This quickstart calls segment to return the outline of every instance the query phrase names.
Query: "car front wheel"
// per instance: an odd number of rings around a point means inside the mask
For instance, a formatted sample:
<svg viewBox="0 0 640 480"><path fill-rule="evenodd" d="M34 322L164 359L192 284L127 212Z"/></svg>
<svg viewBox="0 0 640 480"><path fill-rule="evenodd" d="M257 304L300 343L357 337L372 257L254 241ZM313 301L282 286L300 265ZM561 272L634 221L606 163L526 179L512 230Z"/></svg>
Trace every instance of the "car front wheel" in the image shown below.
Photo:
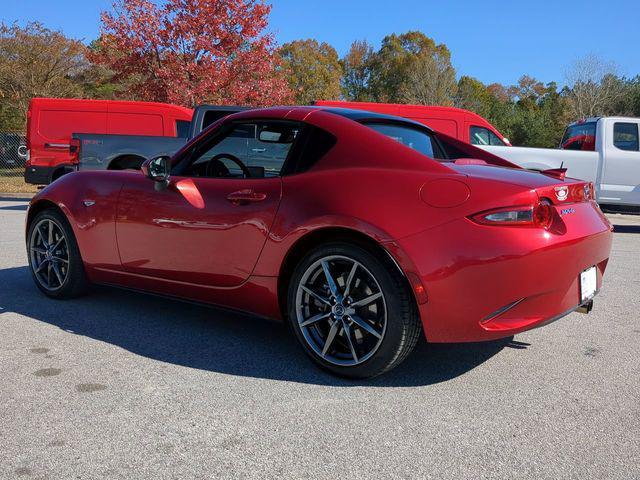
<svg viewBox="0 0 640 480"><path fill-rule="evenodd" d="M49 297L61 299L75 297L85 292L88 285L81 256L72 230L67 220L62 213L55 209L48 209L38 213L29 225L27 243L29 265L35 282L39 289Z"/></svg>
<svg viewBox="0 0 640 480"><path fill-rule="evenodd" d="M364 378L376 376L393 368L403 361L415 347L421 330L420 323L411 295L400 272L387 258L380 258L357 246L344 243L334 243L317 248L309 253L299 264L294 272L288 294L288 317L292 328L307 354L323 368L337 375L354 378Z"/></svg>

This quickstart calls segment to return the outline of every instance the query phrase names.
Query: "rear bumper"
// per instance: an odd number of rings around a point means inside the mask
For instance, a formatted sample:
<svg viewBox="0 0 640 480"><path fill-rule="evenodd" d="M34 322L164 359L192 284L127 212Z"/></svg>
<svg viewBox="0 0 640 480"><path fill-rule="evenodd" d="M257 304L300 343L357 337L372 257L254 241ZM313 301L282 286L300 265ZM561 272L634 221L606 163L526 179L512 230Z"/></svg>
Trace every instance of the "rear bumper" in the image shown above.
<svg viewBox="0 0 640 480"><path fill-rule="evenodd" d="M426 290L427 300L419 309L427 340L431 342L470 342L498 339L543 325L572 312L581 305L579 278L580 272L593 265L597 266L597 285L600 290L611 248L612 234L605 218L595 210L580 219L579 228L564 224L555 233L540 229L510 228L477 225L466 219L461 219L397 242L398 246L411 261L416 273Z"/></svg>
<svg viewBox="0 0 640 480"><path fill-rule="evenodd" d="M59 164L61 165L49 166L43 166L31 165L25 167L24 177L26 183L38 185L47 185L52 182L52 178L61 176L63 174L72 172L78 170L74 165L66 164Z"/></svg>
<svg viewBox="0 0 640 480"><path fill-rule="evenodd" d="M26 166L24 174L25 182L31 184L42 185L49 184L52 174L54 170L54 167L44 166Z"/></svg>

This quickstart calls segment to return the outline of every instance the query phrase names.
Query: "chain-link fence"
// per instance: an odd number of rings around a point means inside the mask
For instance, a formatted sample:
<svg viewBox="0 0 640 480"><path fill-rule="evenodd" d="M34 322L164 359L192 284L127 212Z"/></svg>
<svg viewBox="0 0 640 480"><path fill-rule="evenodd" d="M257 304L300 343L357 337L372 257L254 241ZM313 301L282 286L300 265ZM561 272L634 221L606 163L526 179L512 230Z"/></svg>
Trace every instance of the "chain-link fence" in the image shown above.
<svg viewBox="0 0 640 480"><path fill-rule="evenodd" d="M31 189L24 181L24 170L27 157L26 137L23 132L8 131L0 131L0 193L5 192L12 192L27 191Z"/></svg>

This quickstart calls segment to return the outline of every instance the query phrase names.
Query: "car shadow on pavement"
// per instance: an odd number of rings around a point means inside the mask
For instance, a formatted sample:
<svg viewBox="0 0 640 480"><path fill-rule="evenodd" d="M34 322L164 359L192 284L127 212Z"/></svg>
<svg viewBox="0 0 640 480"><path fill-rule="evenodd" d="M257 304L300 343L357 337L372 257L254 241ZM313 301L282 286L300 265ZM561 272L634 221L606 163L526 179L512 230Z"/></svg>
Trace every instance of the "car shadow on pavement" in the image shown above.
<svg viewBox="0 0 640 480"><path fill-rule="evenodd" d="M640 225L614 225L614 233L640 233Z"/></svg>
<svg viewBox="0 0 640 480"><path fill-rule="evenodd" d="M6 211L8 210L19 211L25 211L28 209L28 205L24 204L20 204L22 205L16 205L2 206L1 205L0 210ZM0 199L1 202L3 200L1 199Z"/></svg>
<svg viewBox="0 0 640 480"><path fill-rule="evenodd" d="M144 294L97 286L88 296L68 301L49 300L34 285L27 266L0 270L0 282L4 287L0 292L0 313L13 312L56 326L71 334L81 335L120 347L135 354L176 365L233 375L343 387L368 385L384 387L421 386L446 381L463 374L483 363L509 345L513 337L499 341L468 344L427 344L422 340L411 357L391 372L371 380L355 381L337 378L318 369L305 355L293 336L283 324L241 314Z"/></svg>

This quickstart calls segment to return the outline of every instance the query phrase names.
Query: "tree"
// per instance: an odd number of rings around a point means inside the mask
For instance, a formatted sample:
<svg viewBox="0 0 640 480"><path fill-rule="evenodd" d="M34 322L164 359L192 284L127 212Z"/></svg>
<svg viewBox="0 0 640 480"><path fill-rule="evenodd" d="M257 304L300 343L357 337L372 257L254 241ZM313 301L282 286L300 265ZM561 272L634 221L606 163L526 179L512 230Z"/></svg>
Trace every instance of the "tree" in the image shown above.
<svg viewBox="0 0 640 480"><path fill-rule="evenodd" d="M88 67L74 77L74 80L81 85L87 97L97 99L118 99L137 100L133 95L127 94L128 84L117 84L113 82L114 72L102 65L93 63L89 63ZM95 40L88 45L88 56L92 57L98 54L101 47L99 41Z"/></svg>
<svg viewBox="0 0 640 480"><path fill-rule="evenodd" d="M593 55L589 55L574 62L566 75L566 79L570 88L568 95L568 108L574 119L612 114L616 104L620 99L623 93L623 86L617 75L617 68L615 64L603 60Z"/></svg>
<svg viewBox="0 0 640 480"><path fill-rule="evenodd" d="M67 38L61 32L49 30L36 21L21 27L16 24L10 25L0 24L0 101L2 105L3 114L18 116L9 123L24 125L28 104L32 97L74 97L83 96L84 92L81 86L75 81L75 77L87 68L88 64L85 58L86 47L79 41Z"/></svg>
<svg viewBox="0 0 640 480"><path fill-rule="evenodd" d="M368 101L371 99L370 90L370 84L372 61L374 54L373 47L364 40L353 42L348 52L341 61L343 70L342 85L342 93L345 99L352 101Z"/></svg>
<svg viewBox="0 0 640 480"><path fill-rule="evenodd" d="M620 97L614 106L612 113L616 115L639 117L640 115L640 76L629 79L619 79L622 83L622 92Z"/></svg>
<svg viewBox="0 0 640 480"><path fill-rule="evenodd" d="M489 89L480 81L475 78L468 76L462 76L458 82L456 94L454 98L454 105L459 108L470 110L484 117L488 116L491 110L491 104L495 99Z"/></svg>
<svg viewBox="0 0 640 480"><path fill-rule="evenodd" d="M333 47L326 43L319 43L315 40L309 39L305 40L297 40L283 45L279 51L284 67L288 72L288 82L295 95L295 101L299 104L308 104L316 99L331 100L340 98L340 82L342 75L342 69L337 52Z"/></svg>
<svg viewBox="0 0 640 480"><path fill-rule="evenodd" d="M567 123L566 106L566 101L558 91L557 85L553 82L545 84L530 76L524 75L519 79L518 84L507 88L510 108L508 117L500 116L496 123L505 126L504 133L508 135L514 145L521 145L552 148L557 146Z"/></svg>
<svg viewBox="0 0 640 480"><path fill-rule="evenodd" d="M263 33L271 7L262 0L167 0L158 5L149 0L116 0L113 13L103 12L101 34L96 51L91 55L91 59L114 72L113 82L127 86L127 93L137 99L161 101L191 106L203 103L262 105L285 103L290 100L290 93L276 55L273 37Z"/></svg>
<svg viewBox="0 0 640 480"><path fill-rule="evenodd" d="M380 49L375 55L372 62L371 91L374 100L384 102L402 102L410 90L418 85L430 91L440 91L451 92L455 91L455 72L450 63L450 53L445 44L436 45L433 39L418 31L411 31L400 35L392 34L384 38ZM413 71L420 70L424 73L429 72L429 78L421 81ZM433 60L431 64L429 57Z"/></svg>
<svg viewBox="0 0 640 480"><path fill-rule="evenodd" d="M432 54L424 52L418 55L400 89L400 97L403 102L415 104L448 106L453 104L453 100L457 87L455 76L455 71L450 62L449 56L440 51L436 51Z"/></svg>

